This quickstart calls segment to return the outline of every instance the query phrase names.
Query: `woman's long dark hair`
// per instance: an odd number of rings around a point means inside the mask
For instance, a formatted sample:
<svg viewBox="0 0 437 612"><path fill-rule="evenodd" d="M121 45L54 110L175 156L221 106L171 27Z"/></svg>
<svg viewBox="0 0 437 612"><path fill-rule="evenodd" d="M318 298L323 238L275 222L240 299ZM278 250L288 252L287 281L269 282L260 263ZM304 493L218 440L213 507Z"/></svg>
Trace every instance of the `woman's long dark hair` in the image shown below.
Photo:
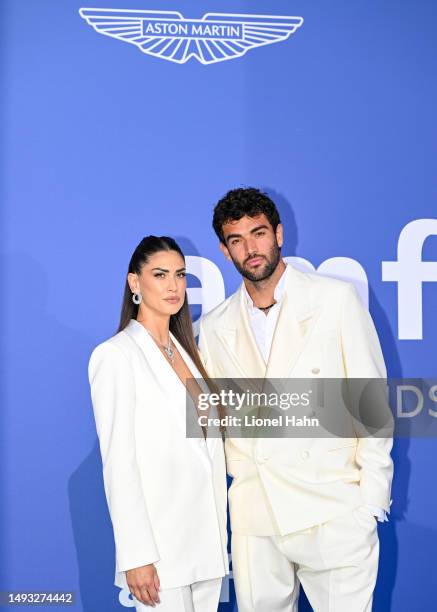
<svg viewBox="0 0 437 612"><path fill-rule="evenodd" d="M209 388L216 388L212 384L200 358L194 335L190 311L186 293L184 303L180 310L175 314L170 316L169 329L187 352L204 378ZM135 273L140 275L143 265L147 263L150 256L158 252L167 251L176 251L185 262L184 254L174 239L170 237L164 236L159 237L151 235L144 237L136 248L131 258L128 269L128 273ZM134 304L132 300L132 293L126 278L119 326L117 331L120 332L128 325L131 319L136 319L138 314L139 305Z"/></svg>

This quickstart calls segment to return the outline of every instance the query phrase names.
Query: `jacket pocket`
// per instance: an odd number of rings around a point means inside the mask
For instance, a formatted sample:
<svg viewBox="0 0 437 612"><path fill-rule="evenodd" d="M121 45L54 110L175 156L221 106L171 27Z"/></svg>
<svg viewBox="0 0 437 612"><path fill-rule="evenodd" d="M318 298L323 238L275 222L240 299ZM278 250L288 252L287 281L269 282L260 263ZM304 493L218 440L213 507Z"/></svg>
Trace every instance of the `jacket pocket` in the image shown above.
<svg viewBox="0 0 437 612"><path fill-rule="evenodd" d="M333 446L328 448L326 452L330 452L339 450L347 448L352 448L357 446L358 440L352 441L349 439L345 439L342 441L336 441Z"/></svg>

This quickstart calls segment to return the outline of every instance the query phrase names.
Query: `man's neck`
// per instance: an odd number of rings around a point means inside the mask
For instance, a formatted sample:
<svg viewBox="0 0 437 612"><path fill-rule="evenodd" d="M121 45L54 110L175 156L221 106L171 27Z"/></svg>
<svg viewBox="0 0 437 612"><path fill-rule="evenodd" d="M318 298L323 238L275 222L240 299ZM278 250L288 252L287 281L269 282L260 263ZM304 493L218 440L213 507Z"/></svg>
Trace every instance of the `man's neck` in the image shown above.
<svg viewBox="0 0 437 612"><path fill-rule="evenodd" d="M271 276L264 280L254 282L244 278L245 287L256 307L261 308L270 306L274 301L274 291L283 273L285 272L286 266L285 262L281 259L277 267Z"/></svg>

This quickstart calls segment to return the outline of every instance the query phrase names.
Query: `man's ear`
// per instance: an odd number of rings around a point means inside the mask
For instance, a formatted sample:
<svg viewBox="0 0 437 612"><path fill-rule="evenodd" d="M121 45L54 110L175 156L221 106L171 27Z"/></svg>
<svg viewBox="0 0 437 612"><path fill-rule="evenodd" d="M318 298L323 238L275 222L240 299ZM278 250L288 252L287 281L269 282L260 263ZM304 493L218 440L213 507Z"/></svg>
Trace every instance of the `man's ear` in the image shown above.
<svg viewBox="0 0 437 612"><path fill-rule="evenodd" d="M230 261L232 261L232 259L229 253L229 251L228 249L224 243L220 241L219 245L220 249L226 258Z"/></svg>
<svg viewBox="0 0 437 612"><path fill-rule="evenodd" d="M283 243L283 227L281 223L279 223L276 229L276 239L279 247L282 247Z"/></svg>
<svg viewBox="0 0 437 612"><path fill-rule="evenodd" d="M127 278L130 289L133 293L135 293L139 291L138 277L136 273L128 273Z"/></svg>

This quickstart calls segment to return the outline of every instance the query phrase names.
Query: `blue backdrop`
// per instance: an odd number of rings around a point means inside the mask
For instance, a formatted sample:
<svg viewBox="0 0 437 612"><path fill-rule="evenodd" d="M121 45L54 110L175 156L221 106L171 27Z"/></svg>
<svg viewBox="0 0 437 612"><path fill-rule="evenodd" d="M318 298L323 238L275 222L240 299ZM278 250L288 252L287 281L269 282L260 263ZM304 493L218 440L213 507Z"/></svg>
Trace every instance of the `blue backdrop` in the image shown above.
<svg viewBox="0 0 437 612"><path fill-rule="evenodd" d="M189 286L194 318L236 289L241 279L221 255L210 224L214 203L231 187L250 184L266 190L278 204L285 228L284 256L303 258L295 262L355 281L374 316L391 376L436 376L437 248L436 193L437 109L437 5L435 0L250 0L157 0L153 3L121 0L3 0L0 10L3 47L2 144L2 357L1 466L1 590L76 590L75 610L113 612L130 603L113 585L113 539L103 491L100 459L87 382L87 363L92 347L115 332L129 255L144 234L166 234L176 238L189 258ZM380 570L374 609L380 611L437 610L437 596L433 574L437 541L437 497L434 468L437 444L433 439L397 440L393 453L395 468L391 521L378 527L381 540ZM250 50L242 57L205 65L192 58L183 65L147 55L133 45L95 32L77 12L84 6L126 9L180 11L186 18L200 18L208 12L302 16L305 22L288 40ZM221 612L236 610L232 579L223 586Z"/></svg>

